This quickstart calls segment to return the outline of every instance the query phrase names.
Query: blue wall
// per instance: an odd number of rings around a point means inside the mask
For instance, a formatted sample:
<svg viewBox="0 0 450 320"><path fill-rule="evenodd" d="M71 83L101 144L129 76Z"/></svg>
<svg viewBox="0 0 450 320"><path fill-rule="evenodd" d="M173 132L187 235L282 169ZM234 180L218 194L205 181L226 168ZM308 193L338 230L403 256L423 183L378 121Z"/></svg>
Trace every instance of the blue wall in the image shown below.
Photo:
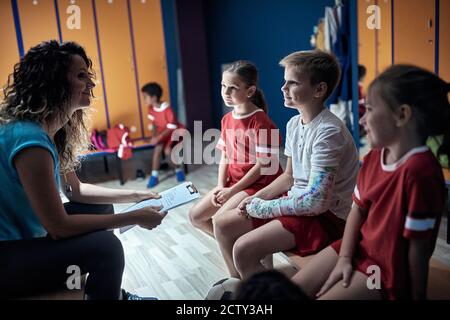
<svg viewBox="0 0 450 320"><path fill-rule="evenodd" d="M324 16L324 6L334 6L335 0L278 0L213 0L204 2L210 70L210 76L213 106L216 126L220 128L220 120L222 116L222 101L220 95L221 65L240 59L250 60L256 64L260 73L260 87L264 91L269 107L269 115L281 130L284 138L286 123L297 111L285 108L283 104L282 94L280 89L283 83L283 70L277 63L286 55L294 51L311 49L310 42L310 37L319 18Z"/></svg>
<svg viewBox="0 0 450 320"><path fill-rule="evenodd" d="M178 88L177 81L177 70L180 66L179 61L178 34L176 18L175 0L161 0L161 6L163 21L166 55L170 92L170 103L176 113L178 110L178 103L177 92Z"/></svg>

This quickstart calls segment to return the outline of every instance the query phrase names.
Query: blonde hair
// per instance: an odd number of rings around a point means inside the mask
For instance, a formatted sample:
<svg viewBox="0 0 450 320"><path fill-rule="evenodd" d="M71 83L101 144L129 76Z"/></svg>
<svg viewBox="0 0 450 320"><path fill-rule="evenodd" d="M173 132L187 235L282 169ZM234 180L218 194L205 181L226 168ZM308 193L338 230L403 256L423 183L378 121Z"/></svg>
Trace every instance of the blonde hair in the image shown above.
<svg viewBox="0 0 450 320"><path fill-rule="evenodd" d="M327 85L327 91L324 97L324 101L329 98L339 82L341 74L341 68L338 59L333 54L318 50L310 50L306 51L298 51L290 54L282 59L279 63L282 67L296 67L300 69L309 76L311 85L316 85L324 81Z"/></svg>

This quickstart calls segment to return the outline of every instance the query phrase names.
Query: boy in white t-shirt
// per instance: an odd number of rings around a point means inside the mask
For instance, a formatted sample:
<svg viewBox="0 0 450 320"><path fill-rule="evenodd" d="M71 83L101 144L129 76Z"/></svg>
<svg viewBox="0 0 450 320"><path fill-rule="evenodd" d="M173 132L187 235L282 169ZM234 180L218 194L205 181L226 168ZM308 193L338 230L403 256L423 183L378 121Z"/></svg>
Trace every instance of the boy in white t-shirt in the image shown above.
<svg viewBox="0 0 450 320"><path fill-rule="evenodd" d="M288 121L285 151L288 160L285 172L268 186L242 201L238 208L225 213L215 218L214 224L216 237L225 260L233 259L235 269L229 268L230 276L245 278L264 269L261 260L266 256L276 252L290 250L302 256L314 254L334 241L341 238L344 230L345 220L351 206L351 196L355 185L358 168L358 153L351 135L343 122L326 108L324 103L334 90L340 78L340 64L333 55L319 50L295 52L282 59L280 63L285 69L285 83L282 88L285 107L297 109L300 114Z"/></svg>

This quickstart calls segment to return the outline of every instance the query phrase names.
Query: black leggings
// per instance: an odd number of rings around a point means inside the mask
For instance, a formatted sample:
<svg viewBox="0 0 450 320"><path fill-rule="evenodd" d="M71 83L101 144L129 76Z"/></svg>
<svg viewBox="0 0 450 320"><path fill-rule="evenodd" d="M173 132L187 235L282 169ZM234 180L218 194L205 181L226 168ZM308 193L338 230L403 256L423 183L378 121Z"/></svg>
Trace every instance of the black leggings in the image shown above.
<svg viewBox="0 0 450 320"><path fill-rule="evenodd" d="M94 299L118 299L120 295L120 289L124 267L124 255L121 243L117 237L111 231L99 231L60 240L54 240L49 237L39 238L28 240L6 241L0 241L0 298L15 298L24 297L52 290L67 288L66 282L73 272L67 273L67 268L72 265L78 266L82 274L90 273L86 281L85 292L87 298ZM64 205L68 214L114 214L113 205L91 205L75 203L68 203Z"/></svg>

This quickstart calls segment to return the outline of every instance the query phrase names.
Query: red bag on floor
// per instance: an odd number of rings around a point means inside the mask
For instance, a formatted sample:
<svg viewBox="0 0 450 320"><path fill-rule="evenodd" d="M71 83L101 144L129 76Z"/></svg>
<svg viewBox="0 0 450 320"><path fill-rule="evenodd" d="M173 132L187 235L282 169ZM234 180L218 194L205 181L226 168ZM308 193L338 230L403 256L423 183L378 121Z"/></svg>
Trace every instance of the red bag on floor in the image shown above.
<svg viewBox="0 0 450 320"><path fill-rule="evenodd" d="M129 137L129 129L121 123L112 128L107 130L107 142L108 148L119 150L117 154L120 159L126 160L132 157L132 144Z"/></svg>

